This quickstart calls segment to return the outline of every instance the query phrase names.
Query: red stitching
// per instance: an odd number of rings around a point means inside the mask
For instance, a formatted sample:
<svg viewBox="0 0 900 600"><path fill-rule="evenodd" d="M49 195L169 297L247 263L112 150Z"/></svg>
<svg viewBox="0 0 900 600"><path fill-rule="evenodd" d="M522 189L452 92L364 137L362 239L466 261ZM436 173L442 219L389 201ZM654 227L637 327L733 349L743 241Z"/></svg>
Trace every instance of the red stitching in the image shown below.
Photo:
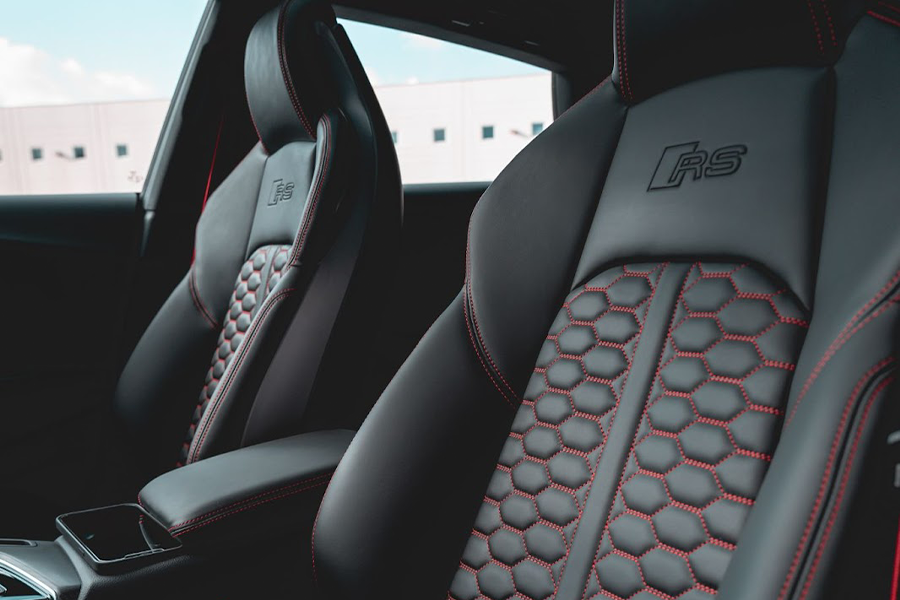
<svg viewBox="0 0 900 600"><path fill-rule="evenodd" d="M828 24L830 36L832 41L832 46L836 47L838 42L836 36L834 23L828 6L828 0L820 0L822 5L825 16Z"/></svg>
<svg viewBox="0 0 900 600"><path fill-rule="evenodd" d="M466 256L466 278L463 307L466 325L471 343L480 362L494 385L509 404L514 407L518 399L513 388L502 375L499 368L491 356L479 327L475 310L472 283L472 268L471 247L472 221L470 221L467 237ZM495 379L495 374L505 386L504 391ZM473 326L481 345L476 343L472 328ZM491 370L485 363L484 358L488 360L492 368ZM470 325L470 312L472 322Z"/></svg>
<svg viewBox="0 0 900 600"><path fill-rule="evenodd" d="M895 12L900 13L900 7L891 4L882 0L879 0L878 3L879 5L884 7Z"/></svg>
<svg viewBox="0 0 900 600"><path fill-rule="evenodd" d="M208 407L200 424L203 430L198 442L196 436L194 440L196 444L193 451L189 456L188 462L195 462L219 409L222 405L239 370L262 325L269 313L279 301L283 300L295 290L287 289L270 299L254 320L251 326L252 330L240 345L237 356L228 374L228 378L221 393L216 395L213 406Z"/></svg>
<svg viewBox="0 0 900 600"><path fill-rule="evenodd" d="M617 0L617 26L616 30L617 40L620 50L619 54L621 58L620 62L621 64L620 73L623 90L626 99L633 100L633 95L628 72L625 27L625 0Z"/></svg>
<svg viewBox="0 0 900 600"><path fill-rule="evenodd" d="M195 306L208 323L213 329L218 329L218 324L213 319L203 303L199 295L199 290L196 289L195 274L195 270L192 268L189 275L189 289L192 300Z"/></svg>
<svg viewBox="0 0 900 600"><path fill-rule="evenodd" d="M195 525L176 533L172 533L173 537L180 537L223 519L274 501L292 496L308 490L319 488L327 483L323 481L312 485L301 488L270 498L252 504L219 516L206 522Z"/></svg>
<svg viewBox="0 0 900 600"><path fill-rule="evenodd" d="M897 545L896 544L895 555L890 600L897 600L898 590L898 582L900 582L900 526L898 526Z"/></svg>
<svg viewBox="0 0 900 600"><path fill-rule="evenodd" d="M869 15L881 21L891 24L895 26L900 27L900 21L895 20L891 18L873 11L868 11Z"/></svg>
<svg viewBox="0 0 900 600"><path fill-rule="evenodd" d="M666 336L662 343L656 371L649 387L648 396L645 401L643 411L633 436L629 451L625 454L625 459L618 480L617 488L613 497L613 501L609 509L604 527L601 533L601 539L606 535L612 522L612 516L615 505L616 499L622 492L625 481L625 473L628 467L628 460L634 452L638 442L638 437L641 432L640 424L647 416L651 399L654 392L654 386L660 378L665 352L672 338L679 306L683 303L684 295L688 287L688 281L693 270L693 266L685 275L677 298L674 307ZM601 548L597 548L591 567L592 573L595 569L600 556ZM589 573L581 596L587 598L591 577Z"/></svg>
<svg viewBox="0 0 900 600"><path fill-rule="evenodd" d="M316 209L325 185L325 181L329 174L330 158L332 143L332 135L331 120L328 115L323 115L323 119L326 132L326 138L323 146L324 162L315 186L313 198L309 208L304 217L304 221L295 242L291 262L292 265L296 265L301 255L306 236L314 218Z"/></svg>
<svg viewBox="0 0 900 600"><path fill-rule="evenodd" d="M601 89L608 83L611 81L611 75L609 75L590 91L584 95L577 101L571 106L562 113L559 118L566 114L573 109L581 104Z"/></svg>
<svg viewBox="0 0 900 600"><path fill-rule="evenodd" d="M279 60L282 73L288 94L302 124L311 138L315 140L316 136L304 111L293 83L291 75L286 62L285 53L286 55L285 41L284 22L287 9L292 2L289 1L284 3L279 14L277 27Z"/></svg>
<svg viewBox="0 0 900 600"><path fill-rule="evenodd" d="M270 153L263 139L255 119L249 97L249 93L245 89L245 95L250 116L253 127L257 135L259 141L266 155L270 154Z"/></svg>
<svg viewBox="0 0 900 600"><path fill-rule="evenodd" d="M822 34L815 11L812 4L812 0L806 0L806 1L814 28L817 40L817 43L819 51L822 56L825 54L823 41Z"/></svg>
<svg viewBox="0 0 900 600"><path fill-rule="evenodd" d="M831 358L860 330L872 320L884 312L885 308L891 306L888 304L879 311L871 315L859 325L855 325L859 319L879 302L900 280L900 271L898 271L876 295L871 298L848 322L828 348L806 380L801 390L789 416L785 423L785 427L791 423L802 400L806 395Z"/></svg>
<svg viewBox="0 0 900 600"><path fill-rule="evenodd" d="M270 495L277 494L302 485L319 481L325 479L330 479L332 473L325 473L317 476L313 477L259 493L255 495L212 510L197 517L172 525L167 530L171 532L176 529L201 521L209 517L236 507L262 498Z"/></svg>
<svg viewBox="0 0 900 600"><path fill-rule="evenodd" d="M888 357L870 368L859 380L849 396L833 440L817 495L787 575L778 598L782 600L786 595L789 589L791 581L796 573L805 547L808 541L826 493L827 486L836 458L839 444L842 439L851 411L860 392L876 373L886 366L894 361L893 357Z"/></svg>
<svg viewBox="0 0 900 600"><path fill-rule="evenodd" d="M816 554L800 595L800 600L805 599L815 578L815 574L827 544L834 524L837 518L845 494L848 481L865 425L875 401L886 387L892 383L894 379L890 377L877 386L871 395L866 405L854 438L853 444L846 460L834 506L831 511L824 534L819 542Z"/></svg>

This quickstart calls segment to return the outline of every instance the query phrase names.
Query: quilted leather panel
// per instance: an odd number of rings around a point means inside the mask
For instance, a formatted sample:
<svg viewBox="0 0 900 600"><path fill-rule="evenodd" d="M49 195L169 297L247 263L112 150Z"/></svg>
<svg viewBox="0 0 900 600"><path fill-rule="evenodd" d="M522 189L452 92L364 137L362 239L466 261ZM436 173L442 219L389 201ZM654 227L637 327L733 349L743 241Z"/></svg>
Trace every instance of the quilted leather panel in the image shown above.
<svg viewBox="0 0 900 600"><path fill-rule="evenodd" d="M585 591L585 598L676 598L696 600L714 597L722 580L777 443L793 370L808 324L805 312L789 293L779 289L757 271L748 266L696 264L688 275L678 300L653 387L635 436Z"/></svg>
<svg viewBox="0 0 900 600"><path fill-rule="evenodd" d="M795 363L808 326L807 315L794 296L748 265L696 263L690 269L677 298L670 298L675 307L655 373L632 373L632 361L662 269L660 265L619 268L604 273L569 297L550 330L447 596L453 600L521 598L546 599L556 595L592 483L629 377L653 380L616 490L611 507L584 591L584 598L701 600L715 596L776 446Z"/></svg>
<svg viewBox="0 0 900 600"><path fill-rule="evenodd" d="M189 450L199 423L216 392L218 384L225 373L264 300L274 290L281 278L289 258L290 246L267 246L256 250L244 264L237 278L223 325L201 393L182 446L178 466L186 464Z"/></svg>
<svg viewBox="0 0 900 600"><path fill-rule="evenodd" d="M521 598L543 599L555 594L598 461L614 419L651 300L663 268L659 265L640 265L609 270L572 293L557 316L540 353L537 364L479 512L448 597L455 600L502 599L518 594Z"/></svg>

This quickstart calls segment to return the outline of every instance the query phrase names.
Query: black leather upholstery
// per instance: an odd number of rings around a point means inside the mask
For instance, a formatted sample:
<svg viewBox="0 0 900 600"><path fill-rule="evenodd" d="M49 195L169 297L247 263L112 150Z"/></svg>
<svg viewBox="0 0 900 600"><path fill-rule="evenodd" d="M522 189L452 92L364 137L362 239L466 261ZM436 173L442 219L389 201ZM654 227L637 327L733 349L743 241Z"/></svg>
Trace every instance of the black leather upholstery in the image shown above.
<svg viewBox="0 0 900 600"><path fill-rule="evenodd" d="M162 475L143 488L138 497L140 504L183 543L192 545L227 542L246 547L260 537L273 532L284 533L285 523L300 525L304 518L311 522L315 506L353 435L350 431L336 430L311 433L257 445L223 454Z"/></svg>
<svg viewBox="0 0 900 600"><path fill-rule="evenodd" d="M334 428L346 413L355 414L371 404L353 380L331 387L332 370L371 350L374 318L383 297L372 284L388 275L400 227L402 194L393 144L368 80L329 6L318 0L289 0L260 19L247 40L245 71L247 99L261 141L212 195L197 227L195 260L191 270L156 316L124 369L116 393L115 404L127 450L139 467L137 480L142 483L160 472L246 445L268 441L313 428ZM342 406L315 390L319 387L346 390Z"/></svg>
<svg viewBox="0 0 900 600"><path fill-rule="evenodd" d="M890 485L894 469L882 459L885 433L897 428L893 386L900 298L900 171L900 30L890 2L868 10L855 1L800 0L744 2L622 0L616 9L617 67L613 77L570 110L520 154L487 191L472 217L465 288L421 342L362 426L326 491L313 538L314 564L322 598L446 598L761 599L890 597L890 559L871 559L894 550L898 514L896 494L864 494Z"/></svg>

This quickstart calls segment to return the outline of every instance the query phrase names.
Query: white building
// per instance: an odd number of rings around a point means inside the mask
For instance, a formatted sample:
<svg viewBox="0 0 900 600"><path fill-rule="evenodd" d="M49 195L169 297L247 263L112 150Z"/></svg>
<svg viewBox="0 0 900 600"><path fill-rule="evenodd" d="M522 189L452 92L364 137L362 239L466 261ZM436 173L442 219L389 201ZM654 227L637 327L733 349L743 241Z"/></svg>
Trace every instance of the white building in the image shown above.
<svg viewBox="0 0 900 600"><path fill-rule="evenodd" d="M551 81L549 73L531 76L380 87L376 90L395 140L405 183L418 183L491 180L531 139L552 121ZM140 191L169 105L168 99L57 106L0 108L0 195L124 192Z"/></svg>

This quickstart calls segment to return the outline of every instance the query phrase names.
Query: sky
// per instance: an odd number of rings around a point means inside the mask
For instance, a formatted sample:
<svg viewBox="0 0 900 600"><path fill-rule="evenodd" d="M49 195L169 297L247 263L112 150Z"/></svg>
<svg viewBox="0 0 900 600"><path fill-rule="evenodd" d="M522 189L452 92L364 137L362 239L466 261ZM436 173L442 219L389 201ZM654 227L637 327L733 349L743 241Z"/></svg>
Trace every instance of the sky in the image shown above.
<svg viewBox="0 0 900 600"><path fill-rule="evenodd" d="M146 2L125 2L119 0L0 0L0 106L22 106L168 98L172 95L207 0L154 0ZM374 85L400 85L426 82L521 75L540 72L536 68L502 57L416 35L353 22L343 22Z"/></svg>

